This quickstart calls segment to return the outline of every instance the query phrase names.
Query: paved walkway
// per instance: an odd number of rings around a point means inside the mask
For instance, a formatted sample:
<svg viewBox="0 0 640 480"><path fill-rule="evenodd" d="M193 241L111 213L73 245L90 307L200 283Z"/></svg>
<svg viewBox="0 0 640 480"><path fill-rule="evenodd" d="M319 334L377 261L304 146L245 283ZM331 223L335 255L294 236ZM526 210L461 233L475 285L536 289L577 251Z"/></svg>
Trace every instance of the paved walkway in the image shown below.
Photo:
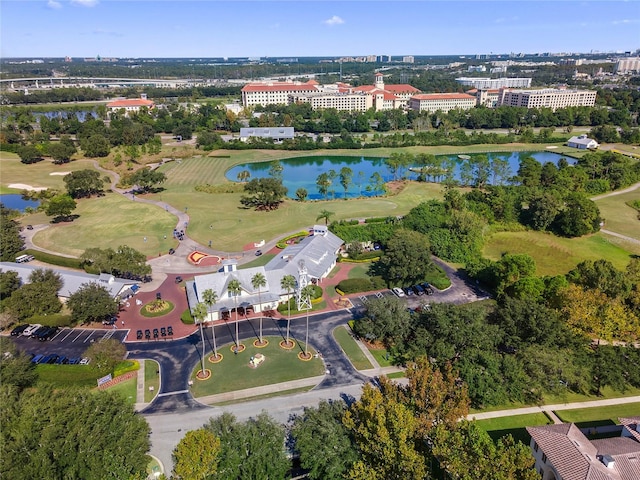
<svg viewBox="0 0 640 480"><path fill-rule="evenodd" d="M640 402L640 396L627 397L607 399L591 401L560 404L546 405L513 409L469 414L466 418L470 420L474 419L478 420L503 417L543 412L553 418L555 423L563 423L559 420L555 422L557 418L553 412L557 411L586 408L634 403Z"/></svg>

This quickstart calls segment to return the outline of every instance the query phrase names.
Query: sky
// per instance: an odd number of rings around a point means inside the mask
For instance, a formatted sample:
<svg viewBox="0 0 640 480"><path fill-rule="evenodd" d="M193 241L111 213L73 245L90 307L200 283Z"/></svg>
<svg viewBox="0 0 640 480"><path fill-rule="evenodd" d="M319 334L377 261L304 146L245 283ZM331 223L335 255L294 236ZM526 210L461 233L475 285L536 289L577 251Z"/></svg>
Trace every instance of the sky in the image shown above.
<svg viewBox="0 0 640 480"><path fill-rule="evenodd" d="M640 0L576 1L572 0L500 1L415 0L411 1L381 0L331 1L165 0L0 0L0 57L115 57L126 58L162 57L171 58L349 56L380 55L430 55L557 52L623 52L640 48Z"/></svg>

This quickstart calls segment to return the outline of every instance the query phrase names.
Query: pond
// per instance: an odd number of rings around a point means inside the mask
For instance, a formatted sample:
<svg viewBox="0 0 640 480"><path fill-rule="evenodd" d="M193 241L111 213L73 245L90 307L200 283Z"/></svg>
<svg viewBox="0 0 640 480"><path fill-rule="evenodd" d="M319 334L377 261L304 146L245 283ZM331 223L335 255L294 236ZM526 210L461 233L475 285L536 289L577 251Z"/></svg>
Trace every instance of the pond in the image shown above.
<svg viewBox="0 0 640 480"><path fill-rule="evenodd" d="M19 194L0 194L0 202L7 208L24 212L27 207L37 208L40 202L36 200L31 200L25 199Z"/></svg>
<svg viewBox="0 0 640 480"><path fill-rule="evenodd" d="M335 177L327 198L353 198L361 196L375 196L381 193L380 189L376 189L376 183L371 176L377 173L386 182L394 180L394 176L385 163L385 157L343 156L308 156L281 160L283 184L288 190L287 197L296 198L295 191L303 187L308 193L307 198L313 200L323 199L325 196L320 193L316 183L318 176L331 170L338 174L343 167L349 167L353 173L351 181L346 192L340 182L340 177ZM530 156L542 164L549 162L556 164L563 157L571 164L576 162L572 159L547 150L536 152L508 152L462 155L446 155L436 156L439 166L430 171L426 171L429 180L442 181L445 177L444 173L450 169L452 178L459 181L466 174L460 170L464 163L474 165L474 159L481 155L486 155L492 165L497 158L504 161L506 171L493 183L506 183L506 179L517 173L521 158ZM231 181L238 181L238 174L246 169L250 174L249 179L267 177L271 166L271 162L257 162L237 165L226 172L226 178ZM402 177L414 180L418 179L417 164L410 169L396 172L396 178ZM496 179L492 174L489 179L489 184Z"/></svg>

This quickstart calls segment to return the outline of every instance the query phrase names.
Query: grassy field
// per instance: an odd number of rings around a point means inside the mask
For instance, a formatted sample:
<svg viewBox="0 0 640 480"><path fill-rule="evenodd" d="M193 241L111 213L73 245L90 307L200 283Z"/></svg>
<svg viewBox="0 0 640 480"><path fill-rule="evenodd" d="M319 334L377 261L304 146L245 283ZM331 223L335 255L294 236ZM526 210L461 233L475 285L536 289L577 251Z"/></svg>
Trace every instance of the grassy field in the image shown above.
<svg viewBox="0 0 640 480"><path fill-rule="evenodd" d="M95 247L103 248L127 245L138 250L148 256L154 256L161 252L165 255L170 247L177 247L177 241L172 238L172 232L176 225L176 217L158 207L130 200L118 194L110 193L104 197L79 200L75 213L80 217L72 222L57 224L37 233L34 238L34 243L43 248L78 257L86 248ZM50 219L43 214L40 213L24 217L21 222L34 224L49 223Z"/></svg>
<svg viewBox="0 0 640 480"><path fill-rule="evenodd" d="M481 420L476 421L477 425L487 432L495 442L502 437L511 434L515 440L519 440L527 445L529 444L530 436L524 428L528 426L538 426L552 424L551 420L543 413L536 413L532 414L528 414Z"/></svg>
<svg viewBox="0 0 640 480"><path fill-rule="evenodd" d="M344 326L340 326L333 331L333 335L340 346L353 365L358 370L372 369L373 367L356 342L351 336L349 331Z"/></svg>
<svg viewBox="0 0 640 480"><path fill-rule="evenodd" d="M136 403L137 395L137 377L134 377L119 383L109 388L108 390L114 392L121 394L128 404L132 405Z"/></svg>
<svg viewBox="0 0 640 480"><path fill-rule="evenodd" d="M144 367L145 367L144 390L144 402L148 403L152 401L158 393L160 384L159 371L159 364L155 361L149 360L145 360ZM153 390L152 390L148 387L153 387Z"/></svg>
<svg viewBox="0 0 640 480"><path fill-rule="evenodd" d="M576 423L579 427L599 425L608 425L619 424L618 418L636 416L640 415L640 403L630 403L626 404L614 405L607 406L578 409L555 411L556 414L562 421Z"/></svg>
<svg viewBox="0 0 640 480"><path fill-rule="evenodd" d="M628 205L627 202L640 199L640 189L623 194L610 196L595 201L601 212L601 216L605 222L604 228L617 233L640 240L640 222L638 219L638 211ZM612 242L619 239L622 248L629 248L632 244L621 239L610 238ZM640 247L635 247L640 250Z"/></svg>
<svg viewBox="0 0 640 480"><path fill-rule="evenodd" d="M282 337L264 337L270 342L266 348L256 348L249 339L244 342L246 349L237 355L232 353L230 349L231 345L226 345L219 348L219 352L223 354L225 359L214 365L205 358L205 368L211 370L212 374L209 379L202 381L196 379L196 373L201 369L200 362L195 368L190 377L193 381L192 392L196 398L209 395L239 390L321 375L325 370L323 362L315 357L310 361L300 361L297 356L299 352L304 351L304 345L298 342L293 350L282 349L279 345ZM262 365L256 368L249 367L250 357L262 352L266 358ZM316 354L310 347L309 352Z"/></svg>
<svg viewBox="0 0 640 480"><path fill-rule="evenodd" d="M94 387L97 385L96 381L99 376L91 366L87 365L51 365L45 364L36 366L36 371L38 374L38 382L54 384L57 387L69 387L73 386Z"/></svg>
<svg viewBox="0 0 640 480"><path fill-rule="evenodd" d="M528 231L520 232L501 232L493 234L486 244L484 250L484 256L497 261L503 253L526 253L532 256L536 262L537 268L536 275L548 275L565 274L583 260L595 260L604 258L610 261L619 269L624 269L630 259L630 252L611 242L608 237L600 233L584 237L569 239L542 232Z"/></svg>
<svg viewBox="0 0 640 480"><path fill-rule="evenodd" d="M378 363L380 367L385 367L393 365L393 358L387 350L383 348L371 348L368 346L370 352Z"/></svg>

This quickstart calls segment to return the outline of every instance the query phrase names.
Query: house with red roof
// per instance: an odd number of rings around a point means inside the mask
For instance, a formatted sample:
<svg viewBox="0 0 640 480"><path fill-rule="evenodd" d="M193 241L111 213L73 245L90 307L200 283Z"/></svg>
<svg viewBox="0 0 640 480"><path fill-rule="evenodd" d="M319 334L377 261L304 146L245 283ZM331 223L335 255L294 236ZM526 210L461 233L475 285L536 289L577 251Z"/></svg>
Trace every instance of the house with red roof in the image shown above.
<svg viewBox="0 0 640 480"><path fill-rule="evenodd" d="M145 106L149 111L155 107L154 101L148 100L146 94L142 94L140 98L134 99L118 99L111 102L106 105L109 112L114 112L124 110L125 114L131 113L136 113L140 111Z"/></svg>

